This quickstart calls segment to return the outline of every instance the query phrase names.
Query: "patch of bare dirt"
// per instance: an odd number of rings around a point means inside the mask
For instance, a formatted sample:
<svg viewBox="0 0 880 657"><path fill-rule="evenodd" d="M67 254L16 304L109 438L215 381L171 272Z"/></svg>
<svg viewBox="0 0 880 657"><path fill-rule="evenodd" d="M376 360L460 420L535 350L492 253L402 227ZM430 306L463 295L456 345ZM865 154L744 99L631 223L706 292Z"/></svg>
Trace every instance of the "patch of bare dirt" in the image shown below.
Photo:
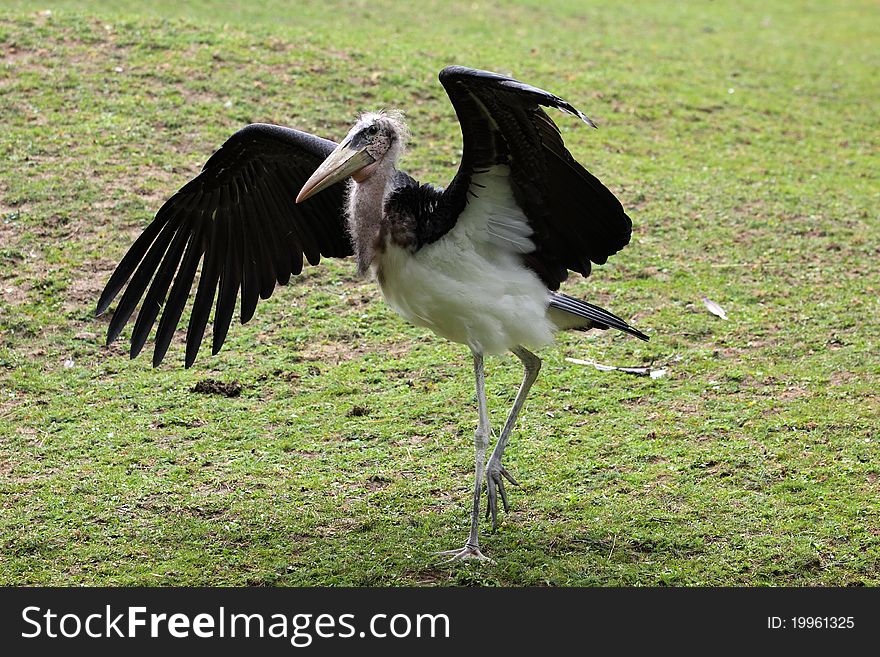
<svg viewBox="0 0 880 657"><path fill-rule="evenodd" d="M312 361L335 365L359 358L370 353L381 353L395 358L407 355L411 346L405 344L396 343L388 344L382 344L370 342L355 341L351 342L335 341L310 342L299 354L303 360Z"/></svg>
<svg viewBox="0 0 880 657"><path fill-rule="evenodd" d="M24 402L24 398L20 394L12 395L12 393L2 392L0 395L0 418L8 417L12 415L13 410L19 406Z"/></svg>
<svg viewBox="0 0 880 657"><path fill-rule="evenodd" d="M25 302L28 295L28 289L20 285L15 285L0 278L0 297L4 302L10 306L16 306ZM1 305L0 312L3 312Z"/></svg>
<svg viewBox="0 0 880 657"><path fill-rule="evenodd" d="M805 397L810 396L810 391L802 386L789 385L777 394L778 398L784 401L788 401Z"/></svg>
<svg viewBox="0 0 880 657"><path fill-rule="evenodd" d="M389 485L392 481L392 480L381 475L373 475L368 478L366 484L367 490L374 491L383 488Z"/></svg>
<svg viewBox="0 0 880 657"><path fill-rule="evenodd" d="M84 309L93 312L104 285L109 278L111 272L95 265L95 263L89 263L87 272L80 272L84 275L75 275L65 293L65 298L63 304L65 311L70 312Z"/></svg>
<svg viewBox="0 0 880 657"><path fill-rule="evenodd" d="M198 382L189 390L196 393L221 395L230 398L239 397L243 388L239 381L224 382L208 378L210 379L204 379Z"/></svg>
<svg viewBox="0 0 880 657"><path fill-rule="evenodd" d="M214 481L209 483L201 483L195 486L192 491L193 496L208 498L218 496L224 496L235 490L233 486L224 481Z"/></svg>
<svg viewBox="0 0 880 657"><path fill-rule="evenodd" d="M316 534L323 538L327 538L342 534L347 534L352 532L359 525L359 521L353 518L339 518L331 521L331 524L316 528Z"/></svg>
<svg viewBox="0 0 880 657"><path fill-rule="evenodd" d="M858 374L848 371L836 371L830 374L830 385L836 387L846 385L851 383L859 378Z"/></svg>

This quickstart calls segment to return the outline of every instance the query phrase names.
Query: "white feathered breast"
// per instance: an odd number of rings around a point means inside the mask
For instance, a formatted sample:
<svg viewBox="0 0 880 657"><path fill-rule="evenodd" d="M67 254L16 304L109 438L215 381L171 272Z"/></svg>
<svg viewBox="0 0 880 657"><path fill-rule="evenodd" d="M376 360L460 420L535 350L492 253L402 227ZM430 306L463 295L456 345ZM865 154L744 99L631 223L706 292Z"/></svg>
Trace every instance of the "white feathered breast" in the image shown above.
<svg viewBox="0 0 880 657"><path fill-rule="evenodd" d="M548 290L538 276L521 264L519 255L533 251L532 232L525 217L515 201L508 182L508 166L498 165L485 172L473 176L467 205L452 229L437 241L413 253L388 242L372 266L383 295L389 305L411 323L429 328L442 337L464 344L481 353L502 353L518 345L536 348L552 342L555 325L547 318Z"/></svg>

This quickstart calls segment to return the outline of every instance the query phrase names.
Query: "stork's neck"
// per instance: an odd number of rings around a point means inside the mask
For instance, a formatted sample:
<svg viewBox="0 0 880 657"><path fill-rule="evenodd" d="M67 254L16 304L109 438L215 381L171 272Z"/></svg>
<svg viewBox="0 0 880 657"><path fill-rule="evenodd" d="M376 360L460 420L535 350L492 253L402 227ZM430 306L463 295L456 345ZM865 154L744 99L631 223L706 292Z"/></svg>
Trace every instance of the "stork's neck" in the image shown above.
<svg viewBox="0 0 880 657"><path fill-rule="evenodd" d="M358 265L358 273L363 276L368 272L380 246L379 241L380 231L386 196L391 191L394 174L393 167L384 167L377 170L368 177L358 182L353 181L349 182L348 225Z"/></svg>

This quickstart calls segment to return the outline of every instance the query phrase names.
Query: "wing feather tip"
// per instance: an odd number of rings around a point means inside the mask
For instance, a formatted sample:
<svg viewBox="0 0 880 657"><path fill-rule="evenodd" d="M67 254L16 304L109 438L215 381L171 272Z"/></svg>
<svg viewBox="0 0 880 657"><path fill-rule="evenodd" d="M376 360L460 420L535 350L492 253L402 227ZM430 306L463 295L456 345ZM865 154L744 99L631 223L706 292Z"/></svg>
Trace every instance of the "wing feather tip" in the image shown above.
<svg viewBox="0 0 880 657"><path fill-rule="evenodd" d="M105 300L102 295L97 304L94 311L94 317L101 317L105 313L109 306L112 300Z"/></svg>

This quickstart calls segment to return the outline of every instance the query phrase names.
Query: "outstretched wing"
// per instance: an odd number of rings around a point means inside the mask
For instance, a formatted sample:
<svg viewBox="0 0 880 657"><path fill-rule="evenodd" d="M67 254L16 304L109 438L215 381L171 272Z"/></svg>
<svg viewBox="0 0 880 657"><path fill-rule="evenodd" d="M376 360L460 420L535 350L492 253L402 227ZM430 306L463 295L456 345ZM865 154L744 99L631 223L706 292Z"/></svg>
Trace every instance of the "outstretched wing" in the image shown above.
<svg viewBox="0 0 880 657"><path fill-rule="evenodd" d="M457 217L467 203L479 202L484 171L493 169L493 184L509 185L509 193L498 189L494 196L510 193L526 217L532 232L533 252L522 254L525 264L535 270L550 289L557 289L570 270L589 276L592 263L602 264L630 241L631 222L617 198L594 176L575 160L565 147L559 129L540 106L551 107L576 116L592 126L591 120L567 102L547 92L499 74L452 65L441 71L439 77L451 100L461 125L464 145L459 171L444 194L449 216Z"/></svg>
<svg viewBox="0 0 880 657"><path fill-rule="evenodd" d="M293 203L298 190L337 144L293 129L265 124L251 124L235 133L210 157L200 174L171 197L128 251L111 276L98 302L96 315L104 313L118 293L128 284L109 325L107 343L115 340L144 296L131 338L131 358L140 353L161 310L162 314L156 333L153 366L158 365L164 357L188 299L200 261L201 271L186 333L186 368L195 361L216 296L212 352L217 354L227 335L239 290L241 294L241 323L251 319L259 297L268 299L277 284L286 285L291 275L301 273L304 257L314 266L322 257L345 257L353 253L344 218L344 183L339 183L300 205Z"/></svg>

